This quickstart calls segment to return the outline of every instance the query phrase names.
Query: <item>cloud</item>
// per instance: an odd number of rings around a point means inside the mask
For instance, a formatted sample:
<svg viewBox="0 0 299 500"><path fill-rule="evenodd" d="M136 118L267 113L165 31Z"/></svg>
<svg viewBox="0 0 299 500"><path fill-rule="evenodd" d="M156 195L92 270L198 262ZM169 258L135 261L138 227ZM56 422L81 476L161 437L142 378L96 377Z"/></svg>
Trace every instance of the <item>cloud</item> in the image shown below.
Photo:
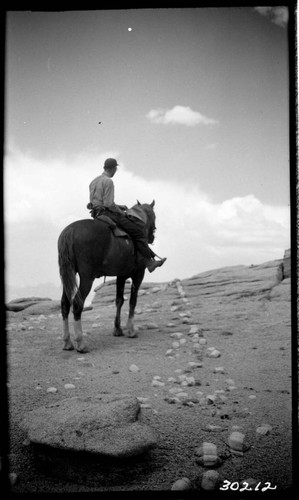
<svg viewBox="0 0 299 500"><path fill-rule="evenodd" d="M254 9L260 14L267 17L268 18L275 24L284 28L285 27L287 26L289 14L288 13L288 7L284 6L277 6L273 7L255 7Z"/></svg>
<svg viewBox="0 0 299 500"><path fill-rule="evenodd" d="M153 274L145 276L147 281L169 281L177 277L181 279L212 269L240 264L245 265L256 264L283 257L284 252L290 245L290 216L288 207L265 205L252 194L215 203L212 199L190 180L180 184L171 180L164 181L159 179L150 181L132 173L121 164L114 179L116 202L130 206L136 203L136 199L150 203L154 198L157 221L157 232L153 249L159 256L167 256L167 263ZM118 156L114 153L82 155L70 164L65 160L60 159L44 162L15 151L4 158L4 211L6 274L9 283L26 285L47 282L59 283L57 260L57 238L62 229L74 220L90 217L86 205L88 201L88 186L91 180L102 171L103 160L109 156Z"/></svg>
<svg viewBox="0 0 299 500"><path fill-rule="evenodd" d="M213 125L218 123L218 121L213 119L208 118L200 113L201 112L193 111L190 107L186 106L176 105L171 109L167 110L163 109L154 109L148 112L146 116L152 123L165 124L163 125L173 124L177 124L189 126L195 126L200 124L205 125Z"/></svg>

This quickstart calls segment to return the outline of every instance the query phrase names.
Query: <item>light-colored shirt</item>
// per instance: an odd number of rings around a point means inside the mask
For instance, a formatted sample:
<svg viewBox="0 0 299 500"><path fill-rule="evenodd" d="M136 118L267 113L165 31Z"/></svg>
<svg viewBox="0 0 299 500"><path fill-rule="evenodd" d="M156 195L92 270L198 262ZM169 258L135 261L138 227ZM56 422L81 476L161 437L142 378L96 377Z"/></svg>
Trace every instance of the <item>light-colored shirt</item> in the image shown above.
<svg viewBox="0 0 299 500"><path fill-rule="evenodd" d="M105 171L101 175L97 177L91 182L89 186L90 200L94 207L102 207L117 208L114 199L114 184L112 180Z"/></svg>

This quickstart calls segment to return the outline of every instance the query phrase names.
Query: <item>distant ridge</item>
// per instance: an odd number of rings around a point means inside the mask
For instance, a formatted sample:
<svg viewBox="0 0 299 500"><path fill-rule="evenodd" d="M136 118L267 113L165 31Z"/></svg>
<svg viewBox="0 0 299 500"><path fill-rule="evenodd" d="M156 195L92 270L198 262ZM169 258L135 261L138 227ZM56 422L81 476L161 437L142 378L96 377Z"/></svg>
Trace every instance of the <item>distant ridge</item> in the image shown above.
<svg viewBox="0 0 299 500"><path fill-rule="evenodd" d="M60 300L61 296L62 290L61 286L54 285L53 283L44 283L39 285L20 287L16 286L6 285L6 291L5 296L6 294L5 302L8 302L12 300L19 299L25 297L46 297L53 300Z"/></svg>

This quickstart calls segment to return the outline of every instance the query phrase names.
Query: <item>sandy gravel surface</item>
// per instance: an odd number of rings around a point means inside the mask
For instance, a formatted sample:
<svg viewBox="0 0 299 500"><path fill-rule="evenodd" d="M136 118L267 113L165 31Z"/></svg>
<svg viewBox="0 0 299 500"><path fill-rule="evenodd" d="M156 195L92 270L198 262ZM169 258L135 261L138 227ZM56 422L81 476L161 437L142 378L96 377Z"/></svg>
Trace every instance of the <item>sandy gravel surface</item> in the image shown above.
<svg viewBox="0 0 299 500"><path fill-rule="evenodd" d="M260 482L260 489L268 483L278 491L292 487L291 317L289 300L270 300L269 293L240 297L199 296L187 286L184 301L174 282L165 287L154 286L139 297L135 322L138 332L138 338L112 337L115 309L113 304L98 305L92 310L83 313L83 323L90 352L86 354L62 351L60 314L30 315L28 311L8 314L9 407L10 411L10 470L14 484L11 491L21 493L60 493L120 491L169 491L174 482L184 476L190 479L193 491L198 491L205 468L196 463L194 451L205 441L214 443L224 458L221 466L216 469L220 475L222 484L238 483L247 478L253 478ZM26 411L73 396L92 395L106 392L131 394L143 399L141 418L156 431L159 445L144 457L117 463L106 460L96 462L71 456L66 457L56 452L35 456L19 425ZM243 433L249 448L242 457L230 454L227 440L234 428ZM170 403L174 386L186 392L192 404ZM206 340L199 350L194 348L195 340L190 332L192 324L198 326L201 338ZM179 386L180 374L196 379L196 385ZM206 397L218 391L224 396L223 400L211 405ZM264 423L272 426L268 435L258 435L256 429ZM178 339L170 336L174 333L181 333L185 342L174 348L172 343ZM219 351L221 357L213 358L207 356L210 346ZM128 307L127 301L123 307L123 324L125 324ZM155 376L165 385L156 386L151 385ZM56 387L57 393L47 393L48 387ZM139 370L135 372L129 370L133 363ZM74 388L66 389L64 384L73 384ZM224 373L214 371L220 367L224 368ZM198 368L191 363L202 363Z"/></svg>

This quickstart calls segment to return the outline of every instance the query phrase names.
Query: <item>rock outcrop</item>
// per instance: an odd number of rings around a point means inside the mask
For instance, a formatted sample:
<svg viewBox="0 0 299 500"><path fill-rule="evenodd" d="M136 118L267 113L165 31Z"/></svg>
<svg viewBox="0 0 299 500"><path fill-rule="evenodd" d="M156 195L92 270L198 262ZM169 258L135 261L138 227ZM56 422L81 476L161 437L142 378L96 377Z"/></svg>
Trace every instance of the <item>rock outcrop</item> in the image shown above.
<svg viewBox="0 0 299 500"><path fill-rule="evenodd" d="M154 431L147 425L140 421L140 406L136 397L122 395L114 396L100 393L96 398L86 397L80 397L68 398L59 402L30 411L23 420L22 425L32 443L65 450L80 451L116 458L126 458L142 454L155 446L157 441Z"/></svg>
<svg viewBox="0 0 299 500"><path fill-rule="evenodd" d="M17 312L21 311L28 308L29 307L39 304L42 302L47 302L48 305L52 300L48 298L32 297L26 297L28 298L23 298L15 299L6 304L6 309L10 311Z"/></svg>
<svg viewBox="0 0 299 500"><path fill-rule="evenodd" d="M282 297L289 301L291 296L290 283L290 251L286 251L283 259L266 262L262 264L248 266L242 265L225 267L201 273L182 280L176 279L170 282L162 283L151 283L143 282L140 287L139 296L155 292L163 291L171 296L171 289L176 282L181 284L189 299L193 298L199 300L203 296L206 301L210 297L214 299L217 297L223 301L230 300L236 300L252 296L273 298ZM110 280L94 289L95 295L92 304L95 307L106 304L111 304L115 301L116 295L116 280ZM129 299L131 283L128 279L125 286L125 300Z"/></svg>

